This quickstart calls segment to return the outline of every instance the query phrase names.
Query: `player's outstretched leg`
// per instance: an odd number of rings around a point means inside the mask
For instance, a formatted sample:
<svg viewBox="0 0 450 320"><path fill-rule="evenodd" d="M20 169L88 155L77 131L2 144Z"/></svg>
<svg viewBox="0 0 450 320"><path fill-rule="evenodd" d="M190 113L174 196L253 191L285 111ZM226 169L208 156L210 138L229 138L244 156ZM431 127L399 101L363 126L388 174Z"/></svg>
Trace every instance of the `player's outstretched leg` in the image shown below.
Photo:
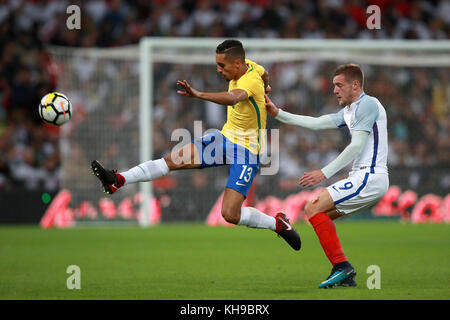
<svg viewBox="0 0 450 320"><path fill-rule="evenodd" d="M118 173L114 170L105 169L97 160L93 160L91 164L91 168L93 173L101 182L103 186L105 193L112 194L125 184L125 180L122 175Z"/></svg>
<svg viewBox="0 0 450 320"><path fill-rule="evenodd" d="M184 146L181 150L175 151L163 158L155 160L150 160L142 163L123 172L117 173L117 171L106 169L96 160L91 163L92 173L98 177L103 185L105 192L109 194L113 193L123 186L134 183L152 181L167 174L172 170L189 169L201 167L198 160L199 156L197 151L193 143Z"/></svg>

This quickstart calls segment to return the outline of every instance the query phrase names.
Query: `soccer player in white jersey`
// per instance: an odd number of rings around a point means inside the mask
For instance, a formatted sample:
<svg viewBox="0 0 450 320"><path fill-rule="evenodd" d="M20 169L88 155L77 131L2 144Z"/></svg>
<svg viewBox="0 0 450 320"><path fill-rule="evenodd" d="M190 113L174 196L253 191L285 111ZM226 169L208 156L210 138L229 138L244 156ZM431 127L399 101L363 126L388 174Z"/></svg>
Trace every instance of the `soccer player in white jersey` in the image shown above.
<svg viewBox="0 0 450 320"><path fill-rule="evenodd" d="M280 109L266 96L266 106L268 113L281 122L316 130L338 128L347 126L351 135L351 142L333 161L320 170L316 170L305 173L299 182L301 186L311 187L331 177L343 168L353 160L353 165L348 177L329 186L320 193L317 198L307 203L305 207L305 212L318 237L324 251L333 266L330 276L320 284L318 288L328 288L336 286L356 286L355 277L357 273L346 257L340 243L333 220L340 217L352 214L374 205L388 190L389 182L387 166L388 141L387 134L387 119L385 109L377 98L368 95L363 91L364 75L360 66L355 64L346 64L338 67L333 76L334 93L342 109L338 113L314 117L291 114Z"/></svg>

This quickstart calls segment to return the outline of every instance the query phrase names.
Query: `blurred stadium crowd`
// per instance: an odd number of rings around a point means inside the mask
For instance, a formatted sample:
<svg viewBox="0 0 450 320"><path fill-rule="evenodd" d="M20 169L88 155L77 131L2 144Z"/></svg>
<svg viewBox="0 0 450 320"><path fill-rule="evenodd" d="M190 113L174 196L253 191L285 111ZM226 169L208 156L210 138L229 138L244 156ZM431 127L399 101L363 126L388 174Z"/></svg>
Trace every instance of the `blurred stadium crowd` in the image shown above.
<svg viewBox="0 0 450 320"><path fill-rule="evenodd" d="M426 1L378 0L357 1L329 0L313 1L261 0L221 1L136 0L40 1L0 0L0 189L8 189L21 185L31 189L41 187L51 190L58 189L58 171L60 167L60 153L58 141L58 128L43 127L36 112L41 97L56 88L58 79L52 58L45 49L46 45L81 47L109 47L136 44L142 36L217 37L342 38L448 39L450 32L450 3L444 0ZM436 68L396 68L366 67L367 79L366 92L379 98L388 111L390 139L389 165L409 167L448 167L450 160L449 70ZM337 112L330 76L336 64L324 63L301 64L294 67L285 63L266 66L270 74L279 75L280 81L272 83L274 101L288 111L309 115ZM205 119L204 128L220 128L225 120L225 110L198 101L199 108L186 107L191 101L178 97L173 87L173 73L175 66L162 64L155 69L159 79L156 98L154 151L156 157L166 155L171 130L182 127L191 128L194 120ZM280 181L289 189L290 177L298 178L304 171L322 167L333 159L348 142L348 137L327 132L319 136L298 128L283 126L281 131ZM215 91L226 88L223 78L213 78L199 66L190 66L185 70L196 77L191 81L197 89ZM365 25L366 17L365 9L370 3L380 6L382 14L382 30L368 30ZM67 30L66 25L68 4L78 4L81 9L81 30ZM281 127L274 119L268 119L268 128ZM193 177L199 186L206 183L200 174ZM175 115L181 116L177 120L171 119Z"/></svg>

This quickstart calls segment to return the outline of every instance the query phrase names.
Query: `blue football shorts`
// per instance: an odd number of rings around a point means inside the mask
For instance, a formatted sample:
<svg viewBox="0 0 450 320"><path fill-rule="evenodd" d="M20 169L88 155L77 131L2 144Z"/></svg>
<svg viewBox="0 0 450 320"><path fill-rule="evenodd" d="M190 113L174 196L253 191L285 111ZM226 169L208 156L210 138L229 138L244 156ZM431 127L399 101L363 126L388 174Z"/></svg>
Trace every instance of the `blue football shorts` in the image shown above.
<svg viewBox="0 0 450 320"><path fill-rule="evenodd" d="M259 170L259 156L251 152L247 149L237 144L233 143L228 139L217 129L212 132L192 141L196 147L200 156L201 164L200 169L224 165L229 165L229 175L226 187L237 191L247 197L249 191L253 180Z"/></svg>

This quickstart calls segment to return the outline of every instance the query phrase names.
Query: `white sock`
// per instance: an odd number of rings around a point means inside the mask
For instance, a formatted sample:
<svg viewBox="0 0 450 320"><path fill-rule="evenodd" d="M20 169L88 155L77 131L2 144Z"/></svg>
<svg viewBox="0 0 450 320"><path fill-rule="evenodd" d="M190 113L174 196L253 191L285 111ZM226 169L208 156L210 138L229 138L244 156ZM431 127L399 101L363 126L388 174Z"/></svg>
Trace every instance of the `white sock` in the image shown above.
<svg viewBox="0 0 450 320"><path fill-rule="evenodd" d="M165 160L162 158L157 160L151 160L140 164L132 168L125 172L120 173L125 179L125 185L138 182L142 182L151 181L165 175L170 171L167 165Z"/></svg>
<svg viewBox="0 0 450 320"><path fill-rule="evenodd" d="M241 213L240 220L238 225L245 225L252 228L263 228L270 229L276 231L276 222L275 218L266 214L261 212L255 208L251 207L241 207Z"/></svg>

